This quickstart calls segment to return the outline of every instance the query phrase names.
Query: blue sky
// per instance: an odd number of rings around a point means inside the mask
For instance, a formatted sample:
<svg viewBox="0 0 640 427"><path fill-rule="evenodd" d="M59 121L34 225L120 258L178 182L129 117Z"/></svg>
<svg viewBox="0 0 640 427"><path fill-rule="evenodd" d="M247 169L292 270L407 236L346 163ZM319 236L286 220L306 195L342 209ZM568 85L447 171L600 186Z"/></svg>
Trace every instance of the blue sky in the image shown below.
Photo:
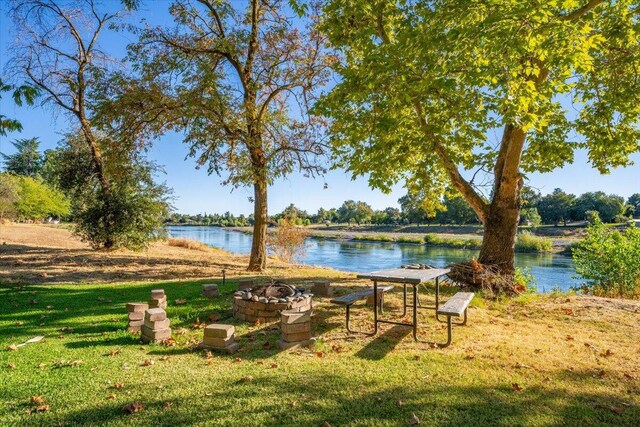
<svg viewBox="0 0 640 427"><path fill-rule="evenodd" d="M166 174L162 177L174 191L176 210L182 213L225 212L250 214L253 210L253 204L247 199L253 195L251 188L232 189L221 185L222 179L214 175L209 176L204 169L196 170L194 159L186 158L187 146L182 144L180 135L172 134L163 137L154 144L149 153L149 157L165 167ZM352 199L365 201L378 210L389 206L398 206L397 199L405 194L401 184L396 185L389 194L370 189L365 178L351 180L349 175L342 171L331 171L324 178L310 179L295 173L269 187L269 213L278 213L290 203L314 213L320 207L326 208L337 207L345 200ZM599 190L627 197L633 193L640 192L640 155L634 155L635 165L627 168L614 170L610 175L601 175L588 164L586 152L578 151L572 164L548 174L530 174L528 183L545 194L558 187L575 194ZM36 107L16 107L6 95L0 102L2 114L19 119L25 127L21 133L14 132L5 137L0 137L0 152L11 153L13 148L9 142L16 138L40 137L42 150L55 147L62 134L70 127L64 116L48 108ZM0 5L0 64L4 67L11 42L13 25L6 15L7 5L3 0ZM170 23L170 18L167 13L168 1L156 1L147 9L139 12L130 18L135 21L142 16L155 23ZM126 44L129 40L125 34L105 34L103 47L116 58L122 56ZM109 4L118 5L113 0ZM328 188L323 188L326 181Z"/></svg>

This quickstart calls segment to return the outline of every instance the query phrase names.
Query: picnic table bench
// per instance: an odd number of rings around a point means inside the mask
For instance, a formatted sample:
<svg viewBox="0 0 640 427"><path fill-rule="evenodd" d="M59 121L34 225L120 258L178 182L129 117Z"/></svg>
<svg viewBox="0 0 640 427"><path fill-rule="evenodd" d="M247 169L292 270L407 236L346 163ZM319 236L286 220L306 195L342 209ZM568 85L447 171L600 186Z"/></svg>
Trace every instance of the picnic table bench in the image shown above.
<svg viewBox="0 0 640 427"><path fill-rule="evenodd" d="M365 289L332 299L330 302L342 305L344 305L346 309L346 328L348 332L362 332L360 331L352 331L350 328L350 307L359 300L374 296L375 290L373 287ZM382 286L377 288L377 290L380 294L379 300L377 303L374 299L374 305L379 304L380 311L383 312L384 293L392 289L394 286Z"/></svg>
<svg viewBox="0 0 640 427"><path fill-rule="evenodd" d="M442 315L447 317L447 324L448 336L446 344L440 344L441 347L447 347L452 342L452 317L459 317L464 316L464 320L459 325L466 325L467 321L467 314L468 306L473 298L475 293L469 292L458 292L449 299L441 306L436 310L436 317Z"/></svg>

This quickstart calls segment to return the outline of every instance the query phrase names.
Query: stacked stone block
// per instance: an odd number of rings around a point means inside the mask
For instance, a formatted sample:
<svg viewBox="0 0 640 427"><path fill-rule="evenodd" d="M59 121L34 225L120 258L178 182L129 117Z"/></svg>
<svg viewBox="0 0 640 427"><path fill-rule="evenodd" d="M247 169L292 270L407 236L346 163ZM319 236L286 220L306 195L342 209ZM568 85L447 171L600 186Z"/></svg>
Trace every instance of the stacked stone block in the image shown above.
<svg viewBox="0 0 640 427"><path fill-rule="evenodd" d="M287 349L301 347L305 347L313 344L315 340L312 336L311 325L311 310L303 312L291 311L283 311L281 314L281 325L282 339L278 341L278 347L281 349Z"/></svg>
<svg viewBox="0 0 640 427"><path fill-rule="evenodd" d="M220 296L220 292L218 288L217 284L206 284L202 286L202 294L204 297L211 298L218 297Z"/></svg>
<svg viewBox="0 0 640 427"><path fill-rule="evenodd" d="M329 297L333 296L333 288L328 280L315 280L312 284L311 292L315 295Z"/></svg>
<svg viewBox="0 0 640 427"><path fill-rule="evenodd" d="M144 319L145 311L149 308L147 303L127 303L126 306L128 314L128 331L131 333L137 333L141 332L141 328L144 323Z"/></svg>
<svg viewBox="0 0 640 427"><path fill-rule="evenodd" d="M155 289L151 291L151 296L149 300L149 308L160 308L165 309L167 306L167 298L163 289Z"/></svg>
<svg viewBox="0 0 640 427"><path fill-rule="evenodd" d="M232 353L236 352L239 346L235 341L235 329L233 325L219 324L211 324L204 327L203 340L199 345L200 348L212 350L223 351L228 353Z"/></svg>
<svg viewBox="0 0 640 427"><path fill-rule="evenodd" d="M141 339L146 342L161 342L167 339L171 338L171 329L169 328L170 322L163 308L151 308L145 311L144 322L141 329L142 334Z"/></svg>

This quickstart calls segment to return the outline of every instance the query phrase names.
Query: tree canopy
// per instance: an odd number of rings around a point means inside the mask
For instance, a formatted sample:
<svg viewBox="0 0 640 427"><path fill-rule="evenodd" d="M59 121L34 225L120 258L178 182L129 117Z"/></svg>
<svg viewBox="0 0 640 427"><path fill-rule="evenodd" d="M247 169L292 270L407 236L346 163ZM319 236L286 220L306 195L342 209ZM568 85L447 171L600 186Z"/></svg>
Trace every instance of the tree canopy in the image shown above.
<svg viewBox="0 0 640 427"><path fill-rule="evenodd" d="M23 138L15 140L11 143L16 150L16 153L10 154L0 153L4 161L4 165L5 171L19 175L35 177L41 172L43 161L42 155L39 151L39 142L38 138Z"/></svg>
<svg viewBox="0 0 640 427"><path fill-rule="evenodd" d="M340 54L336 70L341 79L321 103L321 111L331 118L332 139L338 163L356 175L368 174L371 185L387 190L395 183L404 179L410 190L423 191L427 201L436 205L449 184L467 200L486 227L479 261L503 266L506 273L513 270L513 255L524 174L535 171L547 172L571 162L576 148L587 150L591 164L602 172L631 163L629 155L640 150L639 116L640 68L639 16L636 0L609 2L600 0L522 1L439 0L428 2L328 0L322 27ZM487 178L491 184L488 192L481 185Z"/></svg>

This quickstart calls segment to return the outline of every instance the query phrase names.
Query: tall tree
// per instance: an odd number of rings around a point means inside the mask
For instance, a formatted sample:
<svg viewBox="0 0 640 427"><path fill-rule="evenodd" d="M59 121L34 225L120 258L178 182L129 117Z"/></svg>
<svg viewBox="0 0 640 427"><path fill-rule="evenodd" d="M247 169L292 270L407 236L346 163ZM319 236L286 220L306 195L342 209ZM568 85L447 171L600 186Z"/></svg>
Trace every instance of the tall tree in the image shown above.
<svg viewBox="0 0 640 427"><path fill-rule="evenodd" d="M631 212L629 213L635 217L640 217L640 193L635 193L631 195L627 201L627 203L631 208Z"/></svg>
<svg viewBox="0 0 640 427"><path fill-rule="evenodd" d="M629 155L640 150L639 108L640 77L639 11L636 0L583 0L559 1L509 0L489 2L482 0L439 0L424 2L328 0L323 28L341 56L337 70L342 78L323 102L321 111L333 119L332 132L340 161L355 174L370 174L370 184L387 189L400 178L429 191L429 198L435 201L449 183L462 194L485 226L479 262L497 265L506 274L514 271L514 249L524 172L549 171L572 161L575 148L586 148L591 163L604 173L612 166L630 165ZM489 200L485 200L474 179L465 178L476 168L493 181ZM489 137L497 128L503 132L498 142Z"/></svg>
<svg viewBox="0 0 640 427"><path fill-rule="evenodd" d="M253 187L254 216L253 240L248 270L259 271L266 267L267 188L272 181L297 169L308 175L323 173L324 169L320 160L325 150L323 139L323 120L308 114L308 108L315 100L315 90L327 81L331 57L326 55L323 36L312 27L317 18L315 10L305 17L297 17L284 1L253 0L241 2L205 0L176 0L171 5L170 12L176 24L174 28L152 27L140 32L140 42L131 47L131 57L138 61L141 79L135 82L124 80L120 92L113 95L120 103L117 110L122 112L115 124L125 131L147 132L157 135L167 130L182 131L199 166L207 166L209 173L229 172L224 184Z"/></svg>
<svg viewBox="0 0 640 427"><path fill-rule="evenodd" d="M74 140L79 136L86 150L76 147L83 154L72 162L62 165L75 184L73 205L77 233L94 247L110 249L122 246L139 249L158 236L159 227L168 207L165 187L151 182L153 165L145 161L135 139L105 132L95 108L98 100L102 101L109 80L105 77L112 72L115 62L101 50L100 41L105 31L121 23L123 12L102 4L96 0L79 0L68 2L49 0L12 0L11 13L18 33L13 48L13 56L9 64L16 77L26 77L42 94L42 102L65 114L70 120ZM81 168L69 170L71 165Z"/></svg>
<svg viewBox="0 0 640 427"><path fill-rule="evenodd" d="M575 201L575 195L566 193L557 187L553 192L541 198L537 207L543 223L557 224L562 221L566 227L567 222L571 217L572 208Z"/></svg>
<svg viewBox="0 0 640 427"><path fill-rule="evenodd" d="M0 153L4 161L4 167L6 171L19 175L34 177L40 173L43 160L42 155L39 151L39 142L38 138L23 139L14 140L12 143L17 153L11 154Z"/></svg>

